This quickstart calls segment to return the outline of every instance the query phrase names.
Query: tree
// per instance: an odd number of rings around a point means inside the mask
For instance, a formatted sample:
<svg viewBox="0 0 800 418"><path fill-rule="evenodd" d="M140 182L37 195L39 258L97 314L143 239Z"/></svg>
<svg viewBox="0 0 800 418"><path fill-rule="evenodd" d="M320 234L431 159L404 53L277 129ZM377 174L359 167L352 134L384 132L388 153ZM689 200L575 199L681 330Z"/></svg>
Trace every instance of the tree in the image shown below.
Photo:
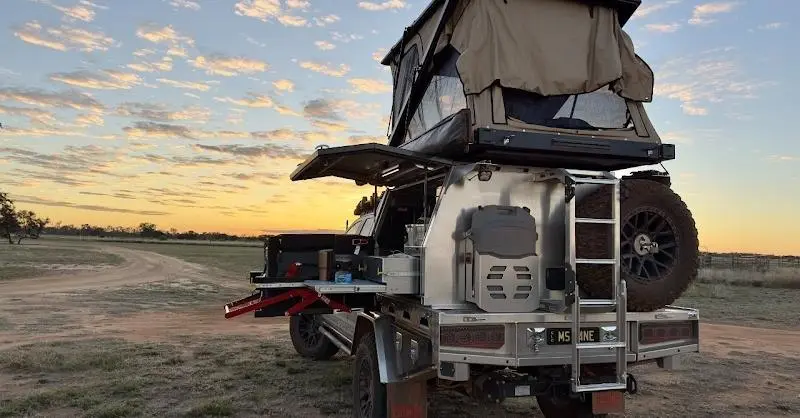
<svg viewBox="0 0 800 418"><path fill-rule="evenodd" d="M0 236L8 239L9 243L13 244L12 234L18 230L20 226L18 217L12 201L8 197L6 193L0 192Z"/></svg>
<svg viewBox="0 0 800 418"><path fill-rule="evenodd" d="M22 239L27 238L34 239L38 239L45 226L49 223L49 219L44 219L38 218L34 212L29 210L22 210L17 213L19 224L18 232L16 232L17 244L21 244Z"/></svg>
<svg viewBox="0 0 800 418"><path fill-rule="evenodd" d="M50 219L44 219L38 218L34 212L29 210L24 210L16 211L13 203L6 193L0 192L0 233L2 237L8 239L10 245L14 243L13 239L16 238L19 245L24 238L37 239Z"/></svg>

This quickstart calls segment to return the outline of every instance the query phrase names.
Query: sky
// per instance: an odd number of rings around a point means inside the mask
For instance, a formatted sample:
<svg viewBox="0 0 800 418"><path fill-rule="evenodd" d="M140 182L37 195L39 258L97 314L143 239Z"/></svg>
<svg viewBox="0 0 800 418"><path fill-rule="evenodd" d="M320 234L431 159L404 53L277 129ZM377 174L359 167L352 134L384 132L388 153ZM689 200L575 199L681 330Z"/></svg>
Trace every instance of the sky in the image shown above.
<svg viewBox="0 0 800 418"><path fill-rule="evenodd" d="M124 225L154 222L159 228L249 234L282 231L343 229L359 198L373 190L333 178L299 182L288 181L289 174L315 146L385 141L391 102L391 75L378 61L426 6L428 1L378 0L3 0L4 12L0 16L0 191L8 192L19 206L65 224ZM796 82L800 33L800 3L795 0L743 0L708 2L693 0L645 0L625 29L633 38L637 52L655 72L655 97L645 108L663 141L677 145L677 159L663 164L673 177L673 189L685 200L697 221L702 250L800 255L800 225L794 217L800 207L800 139L793 123L800 84Z"/></svg>

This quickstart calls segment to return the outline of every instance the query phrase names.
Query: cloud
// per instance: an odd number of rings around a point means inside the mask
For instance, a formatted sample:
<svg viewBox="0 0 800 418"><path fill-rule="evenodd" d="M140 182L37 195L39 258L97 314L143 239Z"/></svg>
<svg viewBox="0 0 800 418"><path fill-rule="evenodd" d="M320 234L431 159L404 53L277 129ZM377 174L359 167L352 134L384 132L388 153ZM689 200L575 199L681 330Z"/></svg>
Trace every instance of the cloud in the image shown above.
<svg viewBox="0 0 800 418"><path fill-rule="evenodd" d="M53 7L65 14L65 20L71 21L80 20L86 22L90 22L94 20L95 15L95 11L90 7L85 4L79 4L72 7L63 7L55 5Z"/></svg>
<svg viewBox="0 0 800 418"><path fill-rule="evenodd" d="M662 81L655 85L654 94L680 101L684 113L691 115L706 115L710 113L709 104L719 104L735 100L756 98L763 88L773 85L774 83L746 78L737 63L727 55L734 49L728 48L720 48L671 60L660 66L656 72Z"/></svg>
<svg viewBox="0 0 800 418"><path fill-rule="evenodd" d="M100 32L94 32L63 25L57 28L50 28L46 29L40 24L36 20L26 23L21 27L14 30L14 36L27 43L52 49L61 51L78 50L83 52L106 51L111 47L115 45L115 40Z"/></svg>
<svg viewBox="0 0 800 418"><path fill-rule="evenodd" d="M0 87L0 102L5 101L17 102L33 106L64 108L80 110L87 110L99 112L103 111L104 107L101 103L92 97L86 94L72 90L57 92L52 92L34 88Z"/></svg>
<svg viewBox="0 0 800 418"><path fill-rule="evenodd" d="M266 43L261 42L249 36L246 36L245 39L247 42L251 44L262 48L266 47Z"/></svg>
<svg viewBox="0 0 800 418"><path fill-rule="evenodd" d="M189 0L171 0L169 4L175 8L181 8L193 10L200 10L201 7L200 4L195 1Z"/></svg>
<svg viewBox="0 0 800 418"><path fill-rule="evenodd" d="M348 138L348 142L352 144L376 143L385 143L388 139L385 137L376 136L368 135L353 135Z"/></svg>
<svg viewBox="0 0 800 418"><path fill-rule="evenodd" d="M680 28L680 24L676 23L672 23L670 24L649 24L645 25L646 29L652 32L667 33L671 33L675 32Z"/></svg>
<svg viewBox="0 0 800 418"><path fill-rule="evenodd" d="M303 9L303 10L307 9L310 5L309 1L305 0L287 0L287 8Z"/></svg>
<svg viewBox="0 0 800 418"><path fill-rule="evenodd" d="M0 147L0 154L7 154L9 159L27 168L36 167L50 171L42 174L56 175L73 183L84 182L88 180L76 178L80 175L109 174L107 170L114 166L114 162L119 158L116 152L96 145L77 146L67 145L57 152L50 154L45 154L21 148L11 147Z"/></svg>
<svg viewBox="0 0 800 418"><path fill-rule="evenodd" d="M14 200L19 202L31 204L55 207L65 207L93 211L133 214L147 216L154 216L169 215L169 212L146 210L136 210L96 205L79 204L65 201L59 201L30 196L20 195L14 197Z"/></svg>
<svg viewBox="0 0 800 418"><path fill-rule="evenodd" d="M402 0L387 0L379 3L368 1L360 1L357 6L365 10L374 11L378 11L394 9L400 9L408 7L407 3Z"/></svg>
<svg viewBox="0 0 800 418"><path fill-rule="evenodd" d="M95 72L82 70L66 73L54 73L49 75L50 80L57 81L74 86L92 89L116 90L123 89L130 89L142 83L142 79L137 74L124 72L113 70L102 70Z"/></svg>
<svg viewBox="0 0 800 418"><path fill-rule="evenodd" d="M281 13L280 0L241 0L235 4L234 9L237 15L252 17L263 21L267 21L271 19L280 16Z"/></svg>
<svg viewBox="0 0 800 418"><path fill-rule="evenodd" d="M255 139L274 141L314 141L318 142L323 141L331 141L336 139L326 132L314 131L297 131L287 128L275 129L277 130L252 132L251 136Z"/></svg>
<svg viewBox="0 0 800 418"><path fill-rule="evenodd" d="M11 126L6 126L5 123L3 128L0 132L0 137L16 137L23 138L46 137L57 137L61 138L66 137L73 137L86 136L81 132L48 126L44 127L19 128Z"/></svg>
<svg viewBox="0 0 800 418"><path fill-rule="evenodd" d="M141 38L153 43L160 44L166 43L174 45L186 44L190 45L194 45L195 41L190 37L182 35L178 32L170 25L166 26L162 26L150 23L138 27L136 34L138 38Z"/></svg>
<svg viewBox="0 0 800 418"><path fill-rule="evenodd" d="M155 54L156 52L155 50L149 49L139 49L135 51L134 51L133 55L138 57L142 57Z"/></svg>
<svg viewBox="0 0 800 418"><path fill-rule="evenodd" d="M190 139L194 139L194 136L189 128L185 126L151 122L136 122L130 127L124 127L123 130L128 136L136 138L169 138L180 137Z"/></svg>
<svg viewBox="0 0 800 418"><path fill-rule="evenodd" d="M384 48L379 48L378 50L372 53L372 57L376 62L380 63L386 55L388 53L388 49Z"/></svg>
<svg viewBox="0 0 800 418"><path fill-rule="evenodd" d="M331 132L339 132L348 130L349 126L345 123L314 119L309 122L315 127L315 128Z"/></svg>
<svg viewBox="0 0 800 418"><path fill-rule="evenodd" d="M377 94L390 93L392 90L392 86L384 81L373 79L359 78L349 79L348 81L355 89L358 92L362 92L372 94Z"/></svg>
<svg viewBox="0 0 800 418"><path fill-rule="evenodd" d="M210 109L194 106L186 107L180 110L171 110L160 104L156 104L132 102L126 102L119 105L116 110L117 116L142 118L152 121L168 122L171 121L196 121L203 122L208 121L211 115Z"/></svg>
<svg viewBox="0 0 800 418"><path fill-rule="evenodd" d="M675 5L681 3L682 0L669 0L658 3L646 5L643 5L638 8L631 19L642 18Z"/></svg>
<svg viewBox="0 0 800 418"><path fill-rule="evenodd" d="M104 120L102 116L98 114L81 114L76 117L75 124L82 127L95 126L104 126Z"/></svg>
<svg viewBox="0 0 800 418"><path fill-rule="evenodd" d="M253 108L271 108L283 115L300 116L300 114L288 107L279 103L271 97L263 94L248 92L244 98L216 97L214 99L219 102L232 104L238 106Z"/></svg>
<svg viewBox="0 0 800 418"><path fill-rule="evenodd" d="M329 14L331 15L327 15L316 17L313 19L316 25L322 27L327 25L332 24L341 20L340 17L334 14Z"/></svg>
<svg viewBox="0 0 800 418"><path fill-rule="evenodd" d="M252 146L247 146L238 144L222 145L210 145L194 144L195 149L199 150L232 155L245 158L259 158L282 159L299 159L303 158L307 155L306 151L283 145L277 144L267 144Z"/></svg>
<svg viewBox="0 0 800 418"><path fill-rule="evenodd" d="M179 57L184 58L188 57L188 52L185 48L177 46L171 46L173 47L169 47L166 53L170 56L175 56Z"/></svg>
<svg viewBox="0 0 800 418"><path fill-rule="evenodd" d="M738 2L716 2L712 3L706 3L695 6L692 17L689 19L688 23L694 25L706 25L715 22L715 19L710 19L709 16L724 13L729 13L741 3Z"/></svg>
<svg viewBox="0 0 800 418"><path fill-rule="evenodd" d="M274 87L280 91L293 92L294 90L295 84L291 80L285 79L279 79L281 80L277 80L272 83Z"/></svg>
<svg viewBox="0 0 800 418"><path fill-rule="evenodd" d="M310 118L316 118L332 120L343 120L342 116L338 114L333 103L326 99L315 99L306 103L303 109L305 115Z"/></svg>
<svg viewBox="0 0 800 418"><path fill-rule="evenodd" d="M363 119L377 116L375 112L380 106L376 104L365 104L350 100L333 100L321 98L306 102L303 109L303 114L309 119L338 122L342 122L348 119Z"/></svg>
<svg viewBox="0 0 800 418"><path fill-rule="evenodd" d="M333 67L329 64L325 64L311 61L303 61L299 64L302 68L306 69L323 74L335 77L342 77L346 75L350 72L350 67L345 64L340 64L337 68Z"/></svg>
<svg viewBox="0 0 800 418"><path fill-rule="evenodd" d="M54 114L46 110L35 108L28 108L8 106L0 104L0 114L4 114L12 116L20 116L28 118L29 122L37 124L50 124L56 121Z"/></svg>
<svg viewBox="0 0 800 418"><path fill-rule="evenodd" d="M332 38L336 41L342 43L348 43L352 41L357 40L363 39L363 36L355 34L349 34L351 35L344 34L337 32L331 32Z"/></svg>
<svg viewBox="0 0 800 418"><path fill-rule="evenodd" d="M208 84L197 82L185 81L181 81L162 78L158 78L157 81L163 84L178 88L185 89L201 91L207 91L211 88Z"/></svg>
<svg viewBox="0 0 800 418"><path fill-rule="evenodd" d="M336 45L330 42L326 41L316 41L314 44L316 45L318 49L325 51L327 50L331 50L336 48Z"/></svg>
<svg viewBox="0 0 800 418"><path fill-rule="evenodd" d="M126 66L129 68L136 71L143 72L156 72L160 71L167 72L171 71L173 68L173 59L168 56L163 56L160 61L151 61L147 62L145 61L129 64Z"/></svg>
<svg viewBox="0 0 800 418"><path fill-rule="evenodd" d="M289 15L282 15L278 17L278 21L285 26L292 26L296 27L309 26L308 21L304 17Z"/></svg>
<svg viewBox="0 0 800 418"><path fill-rule="evenodd" d="M708 115L708 111L706 108L700 107L694 105L690 102L686 102L681 105L682 110L685 114L695 116L703 116Z"/></svg>
<svg viewBox="0 0 800 418"><path fill-rule="evenodd" d="M220 102L233 104L235 105L253 108L270 108L275 105L275 101L268 96L262 94L248 93L246 98L236 99L228 97L215 97L215 100Z"/></svg>
<svg viewBox="0 0 800 418"><path fill-rule="evenodd" d="M199 69L203 69L207 74L211 75L234 76L242 74L249 74L266 71L269 67L268 63L254 59L242 57L234 57L221 54L214 54L207 56L199 56L193 60L188 61L190 64Z"/></svg>
<svg viewBox="0 0 800 418"><path fill-rule="evenodd" d="M759 25L758 28L760 30L776 30L786 26L786 23L782 22L774 22L766 24L762 25Z"/></svg>
<svg viewBox="0 0 800 418"><path fill-rule="evenodd" d="M292 9L305 10L310 4L306 1L289 0L286 4L286 8L282 8L279 0L240 0L234 6L234 11L237 15L254 18L264 22L268 22L274 20L285 26L303 27L310 25L307 19L301 16L289 14Z"/></svg>
<svg viewBox="0 0 800 418"><path fill-rule="evenodd" d="M774 160L788 162L800 161L800 157L787 155L773 155L769 157Z"/></svg>

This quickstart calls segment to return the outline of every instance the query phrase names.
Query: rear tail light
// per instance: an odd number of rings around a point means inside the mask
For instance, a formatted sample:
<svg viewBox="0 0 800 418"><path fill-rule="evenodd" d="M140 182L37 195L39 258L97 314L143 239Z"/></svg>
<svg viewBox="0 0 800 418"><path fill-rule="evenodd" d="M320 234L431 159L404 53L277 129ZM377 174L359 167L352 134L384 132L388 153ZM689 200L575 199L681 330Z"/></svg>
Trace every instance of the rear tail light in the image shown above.
<svg viewBox="0 0 800 418"><path fill-rule="evenodd" d="M652 344L694 339L696 336L695 324L689 320L685 322L657 323L658 324L641 324L639 330L639 344Z"/></svg>
<svg viewBox="0 0 800 418"><path fill-rule="evenodd" d="M442 326L440 330L440 346L471 348L488 349L498 349L503 347L505 343L505 327L502 325L482 325L480 326Z"/></svg>

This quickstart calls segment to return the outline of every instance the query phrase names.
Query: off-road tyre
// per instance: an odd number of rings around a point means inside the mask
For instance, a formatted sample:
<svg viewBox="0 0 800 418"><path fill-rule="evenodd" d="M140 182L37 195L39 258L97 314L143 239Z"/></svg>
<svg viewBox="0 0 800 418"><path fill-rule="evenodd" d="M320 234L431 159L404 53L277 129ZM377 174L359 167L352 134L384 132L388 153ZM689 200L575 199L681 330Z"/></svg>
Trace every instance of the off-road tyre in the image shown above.
<svg viewBox="0 0 800 418"><path fill-rule="evenodd" d="M593 414L592 409L591 400L583 401L577 399L565 398L554 399L551 395L540 395L536 397L539 408L542 414L546 418L606 418L608 414Z"/></svg>
<svg viewBox="0 0 800 418"><path fill-rule="evenodd" d="M362 337L355 353L353 364L352 392L353 396L353 418L385 418L387 413L387 392L386 385L380 382L377 353L374 332L370 331Z"/></svg>
<svg viewBox="0 0 800 418"><path fill-rule="evenodd" d="M290 335L292 343L296 351L304 357L316 360L327 360L338 354L339 348L318 330L319 324L319 317L316 315L295 315L290 318Z"/></svg>
<svg viewBox="0 0 800 418"><path fill-rule="evenodd" d="M645 179L623 178L620 183L620 274L626 279L628 311L647 312L662 308L672 303L684 293L697 277L700 259L698 233L692 214L680 197L663 182ZM612 243L608 225L580 224L576 231L576 251L578 258L612 258L611 247ZM611 266L595 265L580 265L575 268L580 289L590 298L611 299L612 285ZM577 206L577 217L602 218L611 217L611 202L608 189L600 189L582 198ZM642 254L648 241L660 244L656 254Z"/></svg>

